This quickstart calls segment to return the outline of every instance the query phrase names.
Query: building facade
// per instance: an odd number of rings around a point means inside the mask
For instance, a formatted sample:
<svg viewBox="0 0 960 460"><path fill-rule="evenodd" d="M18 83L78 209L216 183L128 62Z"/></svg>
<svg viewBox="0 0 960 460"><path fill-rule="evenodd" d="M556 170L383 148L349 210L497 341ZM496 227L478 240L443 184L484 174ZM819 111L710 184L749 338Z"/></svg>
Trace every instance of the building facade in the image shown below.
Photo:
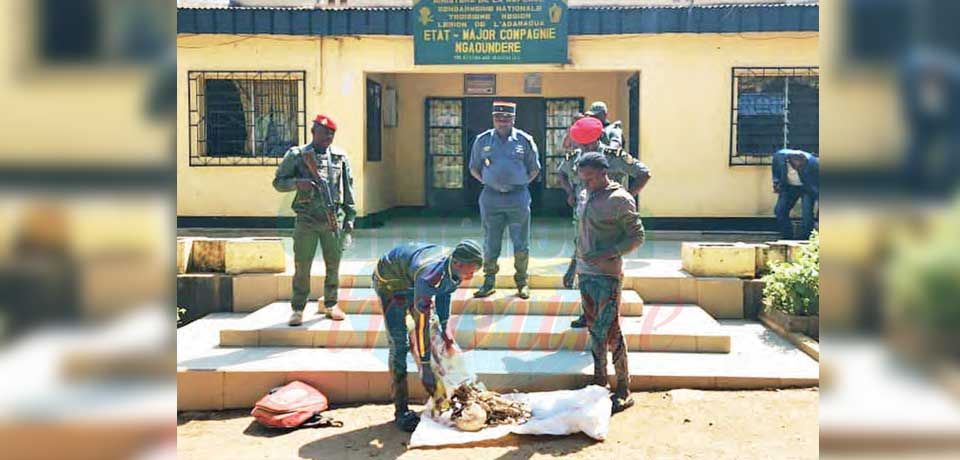
<svg viewBox="0 0 960 460"><path fill-rule="evenodd" d="M601 7L581 6L572 1L568 9L568 59L566 63L524 64L415 65L412 6L385 7L337 5L259 6L204 5L182 1L178 9L177 66L177 136L178 216L185 220L223 217L260 219L290 216L290 196L277 193L270 187L275 166L289 145L309 142L309 122L318 112L331 116L339 126L335 143L350 153L360 217L411 207L439 213L475 207L480 187L466 169L472 138L491 127L490 104L495 98L518 102L517 127L534 135L545 171L533 184L534 213L548 215L568 213L554 170L562 155L560 143L574 116L596 100L607 101L610 119L623 122L627 150L649 166L655 176L638 201L643 215L656 218L769 218L776 198L770 187L769 155L785 146L819 152L819 6L814 2L783 3L641 2Z"/></svg>

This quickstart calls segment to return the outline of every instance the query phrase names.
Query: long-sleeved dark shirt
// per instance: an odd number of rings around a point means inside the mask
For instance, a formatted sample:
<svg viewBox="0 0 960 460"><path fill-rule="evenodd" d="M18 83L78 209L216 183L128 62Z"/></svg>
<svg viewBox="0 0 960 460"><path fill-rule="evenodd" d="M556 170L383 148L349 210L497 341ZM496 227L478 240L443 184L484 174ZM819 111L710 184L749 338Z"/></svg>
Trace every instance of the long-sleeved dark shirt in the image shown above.
<svg viewBox="0 0 960 460"><path fill-rule="evenodd" d="M346 221L352 224L356 214L353 186L353 179L347 153L331 145L324 153L317 152L312 143L302 146L296 146L289 149L278 167L273 182L273 187L280 192L297 191L291 207L298 214L307 214L313 216L323 216L323 202L316 189L306 191L297 189L296 184L297 179L315 179L308 171L302 155L314 155L320 176L327 184L334 202Z"/></svg>
<svg viewBox="0 0 960 460"><path fill-rule="evenodd" d="M621 277L623 270L623 257L644 242L645 232L633 198L619 183L611 181L606 188L591 193L586 189L580 193L588 195L580 201L579 237L577 251L577 274ZM587 259L595 255L609 256L595 265L588 263Z"/></svg>
<svg viewBox="0 0 960 460"><path fill-rule="evenodd" d="M430 350L429 322L434 306L441 326L441 330L445 332L449 317L451 295L459 288L461 281L453 272L449 257L444 256L438 246L424 243L409 243L395 247L379 259L375 272L376 290L383 297L403 296L413 298L407 307L415 322L417 346L421 363L430 363Z"/></svg>

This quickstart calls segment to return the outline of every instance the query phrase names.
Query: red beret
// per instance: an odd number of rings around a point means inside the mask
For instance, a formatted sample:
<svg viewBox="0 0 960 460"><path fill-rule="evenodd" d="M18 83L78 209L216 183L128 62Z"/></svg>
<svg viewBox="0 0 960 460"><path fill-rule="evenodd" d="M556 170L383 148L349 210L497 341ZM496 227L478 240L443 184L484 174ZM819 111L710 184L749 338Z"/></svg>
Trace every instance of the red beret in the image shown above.
<svg viewBox="0 0 960 460"><path fill-rule="evenodd" d="M570 135L574 142L581 144L589 144L599 139L603 132L603 125L600 120L592 117L585 117L576 121L570 128Z"/></svg>
<svg viewBox="0 0 960 460"><path fill-rule="evenodd" d="M326 115L320 114L314 120L314 124L319 124L332 130L336 131L337 127L335 122L330 118Z"/></svg>

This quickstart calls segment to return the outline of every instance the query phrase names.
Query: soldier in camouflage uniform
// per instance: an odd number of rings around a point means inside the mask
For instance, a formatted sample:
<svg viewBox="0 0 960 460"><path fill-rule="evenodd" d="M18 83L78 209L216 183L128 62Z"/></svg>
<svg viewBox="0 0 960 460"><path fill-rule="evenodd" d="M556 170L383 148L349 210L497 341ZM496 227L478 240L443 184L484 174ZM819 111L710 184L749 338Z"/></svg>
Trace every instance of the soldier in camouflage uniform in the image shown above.
<svg viewBox="0 0 960 460"><path fill-rule="evenodd" d="M331 145L336 131L336 124L326 115L317 115L312 127L312 142L306 145L289 148L277 169L273 185L278 192L297 191L292 204L296 217L293 239L295 266L291 304L293 310L288 325L295 326L302 324L304 310L310 291L310 272L319 241L326 266L323 301L324 308L319 310L329 318L339 321L346 317L338 306L339 268L345 236L352 231L356 214L351 170L346 152ZM332 203L327 202L329 196Z"/></svg>
<svg viewBox="0 0 960 460"><path fill-rule="evenodd" d="M380 300L388 332L389 354L389 368L392 376L391 395L395 405L395 425L406 431L413 432L419 421L419 416L408 409L407 366L407 353L412 349L408 334L407 317L412 317L415 328L412 347L421 371L421 380L428 394L434 396L438 391L437 378L431 369L430 338L430 319L435 311L448 348L453 344L453 335L447 331L451 296L462 283L468 283L483 262L483 254L479 244L471 240L464 240L459 243L449 255L443 254L437 245L418 243L408 243L396 247L380 258L373 275L373 286Z"/></svg>
<svg viewBox="0 0 960 460"><path fill-rule="evenodd" d="M602 135L604 128L598 118L589 116L578 119L570 129L571 140L579 147L566 157L557 168L561 185L567 193L568 204L573 208L574 228L579 228L578 199L582 196L583 184L577 173L576 163L583 153L601 151L609 163L607 173L610 179L621 184L632 195L636 195L644 187L651 177L650 171L645 165L623 150L610 148L601 144ZM569 289L573 287L576 271L576 258L574 255L563 278L563 286ZM571 328L585 328L585 317L582 315L571 323ZM577 245L577 237L575 233L574 244Z"/></svg>
<svg viewBox="0 0 960 460"><path fill-rule="evenodd" d="M603 133L601 139L601 144L607 147L615 150L619 150L623 148L624 144L622 122L618 120L613 122L607 120L608 109L606 103L602 101L596 101L591 104L590 109L586 114L600 120L603 124Z"/></svg>

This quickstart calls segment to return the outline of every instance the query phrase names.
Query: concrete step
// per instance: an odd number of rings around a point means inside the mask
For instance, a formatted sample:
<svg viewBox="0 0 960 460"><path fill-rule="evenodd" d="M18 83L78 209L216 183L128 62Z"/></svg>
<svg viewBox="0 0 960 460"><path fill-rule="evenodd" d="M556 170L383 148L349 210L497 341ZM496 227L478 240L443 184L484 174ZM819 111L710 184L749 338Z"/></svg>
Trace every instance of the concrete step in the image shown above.
<svg viewBox="0 0 960 460"><path fill-rule="evenodd" d="M312 308L307 310L303 326L293 327L285 325L290 310L282 303L275 303L250 315L237 327L223 329L220 334L220 345L227 347L267 346L292 347L357 348L383 348L389 345L382 315L349 314L346 320L339 322L316 316ZM576 316L462 314L450 316L448 327L453 330L456 341L463 349L550 350L588 350L589 336L586 329L571 329L569 325ZM730 337L719 330L717 321L696 305L658 305L649 307L649 313L641 317L621 317L621 326L629 350L640 351L706 352L726 353L730 351Z"/></svg>
<svg viewBox="0 0 960 460"><path fill-rule="evenodd" d="M381 348L217 347L220 330L235 328L246 319L241 314L214 314L178 330L178 410L214 410L250 407L271 388L296 379L304 380L323 390L333 404L389 401L388 349ZM682 388L715 389L728 390L817 386L819 377L818 363L788 342L755 321L721 321L717 331L731 337L733 352L727 353L629 352L630 387L635 391ZM587 351L478 350L464 350L465 360L481 381L494 390L504 392L516 390L525 392L580 388L590 382L593 371L592 355ZM409 387L415 402L425 399L415 363L408 355ZM611 361L608 370L612 381L614 372ZM649 316L655 307L647 306Z"/></svg>
<svg viewBox="0 0 960 460"><path fill-rule="evenodd" d="M533 289L563 289L562 278L570 259L555 259L532 259L529 264L528 271L528 285ZM342 261L339 271L340 286L352 288L372 288L372 275L376 266L377 260L354 261ZM496 287L516 289L512 258L500 260L500 270L496 277ZM322 292L323 281L325 274L325 268L322 261L316 261L311 272L311 291L318 295ZM279 274L280 299L289 299L292 292L293 271L291 266L286 273ZM483 275L479 273L464 287L479 288L483 283Z"/></svg>
<svg viewBox="0 0 960 460"><path fill-rule="evenodd" d="M580 315L580 292L576 290L548 290L532 289L530 299L522 299L516 296L516 291L505 289L498 289L496 293L486 298L473 298L474 289L460 289L451 296L451 314L493 315ZM382 307L375 291L369 288L353 288L340 290L338 304L347 314L380 314ZM626 290L622 292L621 311L622 316L641 316L643 309L643 301L635 291ZM288 306L290 302L282 302Z"/></svg>
<svg viewBox="0 0 960 460"><path fill-rule="evenodd" d="M635 289L647 302L668 303L698 303L697 278L683 271L679 260L644 259L626 259L624 266L624 289ZM529 277L528 284L533 289L563 289L562 278L570 260L566 258L532 258L528 269ZM342 261L339 272L340 288L372 288L372 275L376 264L376 260L358 261ZM497 289L510 290L516 289L512 258L501 258L500 263L501 268L496 277ZM325 270L322 261L314 262L311 279L311 299L322 295ZM277 274L279 299L289 300L292 293L293 270L291 266L286 273ZM477 274L466 287L477 289L483 282L483 274Z"/></svg>
<svg viewBox="0 0 960 460"><path fill-rule="evenodd" d="M625 261L623 290L634 290L646 303L681 304L698 304L717 319L739 319L744 317L744 280L733 277L697 278L683 271L678 260L642 259L629 259ZM178 302L187 308L191 315L214 311L251 312L277 300L289 300L292 292L292 271L277 274L248 274L233 276L218 274L178 275ZM531 260L530 285L533 290L562 290L562 277L569 260L556 258ZM341 298L347 299L346 292L356 289L370 289L375 261L355 261L344 261L340 270ZM497 278L498 294L508 298L515 293L512 264L508 258L501 265L502 269ZM323 294L324 271L322 262L314 263L310 299L315 300ZM472 291L482 283L482 277L475 277L464 290ZM523 305L518 303L510 308L522 311ZM369 307L362 307L360 312L369 311Z"/></svg>

